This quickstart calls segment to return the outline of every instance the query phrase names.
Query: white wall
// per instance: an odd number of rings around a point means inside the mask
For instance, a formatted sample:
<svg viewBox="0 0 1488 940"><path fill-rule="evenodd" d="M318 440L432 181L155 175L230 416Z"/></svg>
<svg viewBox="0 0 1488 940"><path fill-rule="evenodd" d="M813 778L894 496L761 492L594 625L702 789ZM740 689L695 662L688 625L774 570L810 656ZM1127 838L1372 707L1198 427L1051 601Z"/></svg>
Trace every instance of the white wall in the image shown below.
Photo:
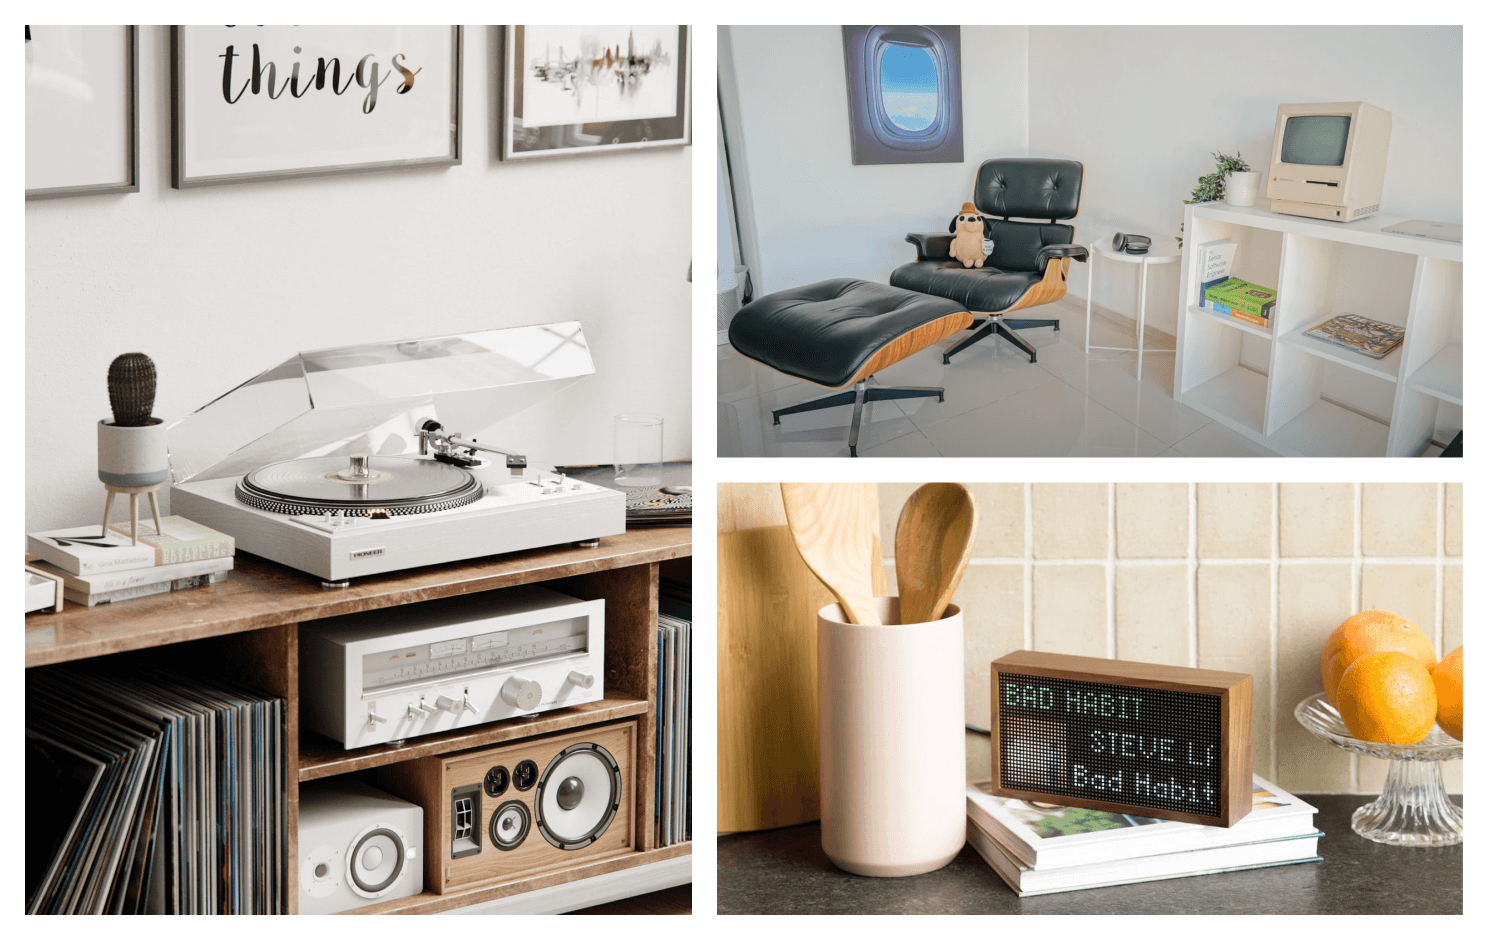
<svg viewBox="0 0 1488 940"><path fill-rule="evenodd" d="M841 26L725 26L731 43L760 258L756 293L767 293L832 277L856 277L885 283L894 267L914 259L914 249L902 239L910 231L941 231L970 194L976 165L989 156L1027 153L1027 27L961 27L964 140L965 162L957 164L854 166L852 162Z"/></svg>
<svg viewBox="0 0 1488 940"><path fill-rule="evenodd" d="M26 204L26 531L97 522L105 496L96 476L94 423L109 414L105 378L109 361L123 351L144 351L155 360L160 380L155 414L173 421L299 350L572 319L582 321L598 371L495 429L461 429L555 463L610 463L614 413L651 410L666 417L666 458L688 458L691 451L690 285L692 148L505 164L494 160L492 102L499 30L466 28L462 166L313 180L246 183L181 191L170 189L168 31L164 26L141 28L141 191L130 195L74 197Z"/></svg>
<svg viewBox="0 0 1488 940"><path fill-rule="evenodd" d="M1268 165L1277 107L1280 103L1364 100L1393 113L1393 129L1382 207L1385 213L1452 221L1462 220L1463 75L1461 27L1031 27L1029 33L1029 143L1031 154L1079 159L1087 167L1077 235L1083 240L1131 230L1161 238L1178 235L1184 203L1199 178L1215 168L1211 152L1239 153L1263 173ZM1170 333L1176 331L1177 265L1155 267L1149 276L1148 323ZM1134 317L1136 298L1135 266L1121 271L1104 266L1096 285L1095 303ZM1085 294L1086 276L1079 270L1071 277L1071 293Z"/></svg>

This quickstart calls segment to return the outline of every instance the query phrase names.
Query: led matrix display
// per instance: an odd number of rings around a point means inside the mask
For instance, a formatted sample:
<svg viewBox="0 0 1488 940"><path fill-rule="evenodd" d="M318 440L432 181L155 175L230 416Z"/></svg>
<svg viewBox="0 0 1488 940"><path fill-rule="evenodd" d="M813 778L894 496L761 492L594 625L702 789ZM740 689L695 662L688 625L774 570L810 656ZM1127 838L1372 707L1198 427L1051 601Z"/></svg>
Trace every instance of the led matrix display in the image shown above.
<svg viewBox="0 0 1488 940"><path fill-rule="evenodd" d="M1107 800L1212 816L1219 815L1222 755L1219 746L1219 701L1218 696L1019 675L1001 674L999 734L1003 743L1002 784L1006 787Z"/></svg>
<svg viewBox="0 0 1488 940"><path fill-rule="evenodd" d="M1249 737L1251 678L1246 675L1037 653L1024 651L993 662L994 776L1002 795L1228 826L1248 812L1250 800L1251 756Z"/></svg>

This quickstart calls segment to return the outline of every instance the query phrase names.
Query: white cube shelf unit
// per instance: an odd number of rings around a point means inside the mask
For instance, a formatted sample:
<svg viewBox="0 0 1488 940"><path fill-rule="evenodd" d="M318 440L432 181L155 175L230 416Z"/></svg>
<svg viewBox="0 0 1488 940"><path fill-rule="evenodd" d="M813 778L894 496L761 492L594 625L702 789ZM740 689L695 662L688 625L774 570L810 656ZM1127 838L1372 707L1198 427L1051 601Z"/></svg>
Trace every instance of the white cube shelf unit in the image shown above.
<svg viewBox="0 0 1488 940"><path fill-rule="evenodd" d="M1186 207L1174 391L1176 399L1283 456L1421 456L1436 437L1443 444L1462 428L1462 247L1459 243L1381 232L1405 217L1381 215L1344 224L1280 215L1261 208L1209 203ZM1232 275L1278 290L1269 329L1203 308L1196 245L1227 238L1238 244ZM1303 335L1305 331L1341 313L1354 313L1406 328L1403 343L1380 361Z"/></svg>

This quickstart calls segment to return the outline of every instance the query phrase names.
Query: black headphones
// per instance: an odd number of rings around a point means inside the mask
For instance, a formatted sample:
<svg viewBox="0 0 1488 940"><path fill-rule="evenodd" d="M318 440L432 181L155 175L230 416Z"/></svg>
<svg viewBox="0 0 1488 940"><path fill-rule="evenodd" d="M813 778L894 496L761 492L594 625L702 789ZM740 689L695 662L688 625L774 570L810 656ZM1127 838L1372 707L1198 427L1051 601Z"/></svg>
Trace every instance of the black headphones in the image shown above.
<svg viewBox="0 0 1488 940"><path fill-rule="evenodd" d="M1151 243L1151 237L1140 235L1116 233L1112 242L1112 248L1116 251L1124 251L1130 254L1139 255L1148 253Z"/></svg>

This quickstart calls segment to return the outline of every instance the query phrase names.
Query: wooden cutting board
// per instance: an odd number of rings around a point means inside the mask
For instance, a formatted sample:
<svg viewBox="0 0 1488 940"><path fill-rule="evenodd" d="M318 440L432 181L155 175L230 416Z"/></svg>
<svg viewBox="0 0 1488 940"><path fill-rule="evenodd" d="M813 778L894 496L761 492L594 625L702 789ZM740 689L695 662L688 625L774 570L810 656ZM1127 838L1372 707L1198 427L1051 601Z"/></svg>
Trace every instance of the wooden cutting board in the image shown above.
<svg viewBox="0 0 1488 940"><path fill-rule="evenodd" d="M817 667L816 612L834 599L800 559L787 526L773 526L720 534L718 538L718 832L750 831L812 822L820 818L817 727ZM876 535L871 579L877 596L887 595L887 585Z"/></svg>

